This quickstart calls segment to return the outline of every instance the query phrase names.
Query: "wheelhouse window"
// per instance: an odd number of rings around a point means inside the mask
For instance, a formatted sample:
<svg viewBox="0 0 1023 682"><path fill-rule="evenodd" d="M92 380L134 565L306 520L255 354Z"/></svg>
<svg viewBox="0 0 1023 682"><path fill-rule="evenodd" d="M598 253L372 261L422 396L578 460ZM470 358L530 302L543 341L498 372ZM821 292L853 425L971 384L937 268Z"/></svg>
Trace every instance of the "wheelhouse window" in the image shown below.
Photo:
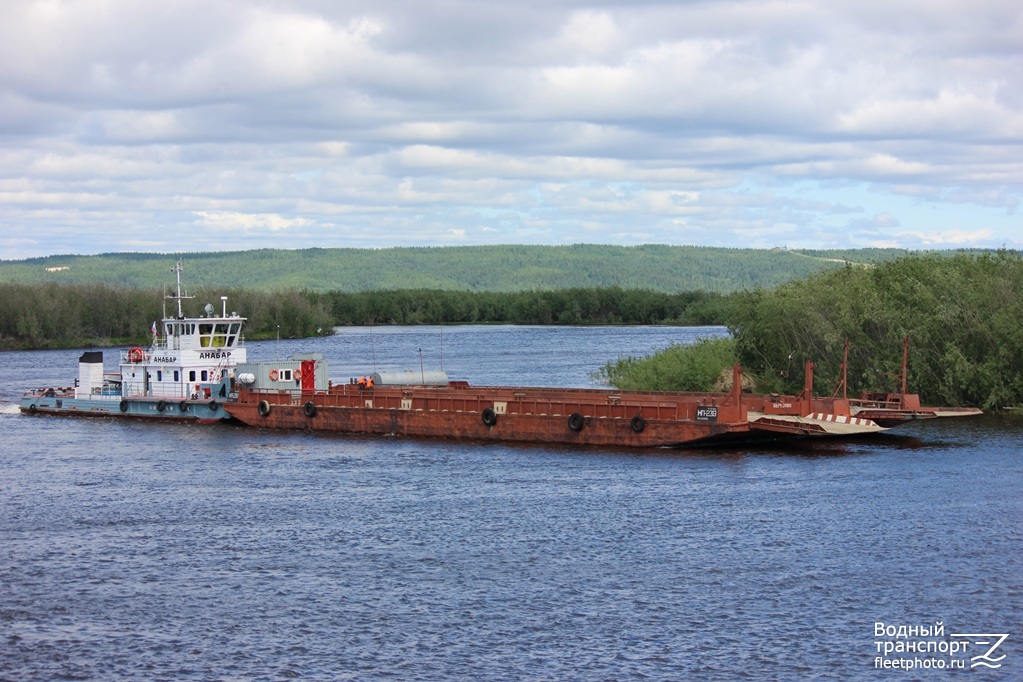
<svg viewBox="0 0 1023 682"><path fill-rule="evenodd" d="M216 324L199 324L200 342L200 347L212 347L217 348L234 346L240 326L239 323L230 324L228 323L218 323Z"/></svg>

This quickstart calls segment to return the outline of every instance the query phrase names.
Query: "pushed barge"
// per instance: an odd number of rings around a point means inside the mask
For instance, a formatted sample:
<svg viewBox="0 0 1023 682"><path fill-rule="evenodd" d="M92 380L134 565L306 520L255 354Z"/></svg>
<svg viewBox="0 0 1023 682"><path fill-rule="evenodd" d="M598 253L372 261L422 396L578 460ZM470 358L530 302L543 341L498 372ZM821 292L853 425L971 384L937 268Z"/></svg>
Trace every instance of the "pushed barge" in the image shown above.
<svg viewBox="0 0 1023 682"><path fill-rule="evenodd" d="M230 415L252 427L379 435L436 437L467 440L633 447L673 447L777 439L831 437L843 438L880 433L890 426L910 420L941 416L905 395L903 408L891 401L868 411L884 419L885 426L857 413L868 410L858 399L813 397L813 363L807 362L805 388L799 395L751 394L742 392L741 367L734 366L731 391L720 393L647 392L606 389L571 389L528 387L474 387L465 382L447 380L443 372L372 375L367 381L334 384L327 379L327 366L321 355L306 355L287 360L238 365L237 393L224 407Z"/></svg>

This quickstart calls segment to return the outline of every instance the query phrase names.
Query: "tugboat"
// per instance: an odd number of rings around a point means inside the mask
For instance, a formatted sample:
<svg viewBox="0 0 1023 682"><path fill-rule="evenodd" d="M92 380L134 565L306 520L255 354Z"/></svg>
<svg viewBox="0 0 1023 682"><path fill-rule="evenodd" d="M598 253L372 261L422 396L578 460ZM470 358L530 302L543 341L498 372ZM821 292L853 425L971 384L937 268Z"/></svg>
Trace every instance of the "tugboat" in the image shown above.
<svg viewBox="0 0 1023 682"><path fill-rule="evenodd" d="M176 302L176 316L168 316L165 309L161 327L152 323L152 342L148 348L136 346L120 352L118 372L105 372L102 351L87 351L79 358L79 375L73 387L36 389L28 392L19 400L21 413L39 415L94 416L200 422L216 422L231 418L221 406L229 398L236 365L247 360L242 331L246 318L227 312L227 296L221 296L222 308L218 316L212 304L206 303L204 316L185 317L181 301L193 298L181 290L182 265L179 260L173 270L176 276L176 292L165 299Z"/></svg>

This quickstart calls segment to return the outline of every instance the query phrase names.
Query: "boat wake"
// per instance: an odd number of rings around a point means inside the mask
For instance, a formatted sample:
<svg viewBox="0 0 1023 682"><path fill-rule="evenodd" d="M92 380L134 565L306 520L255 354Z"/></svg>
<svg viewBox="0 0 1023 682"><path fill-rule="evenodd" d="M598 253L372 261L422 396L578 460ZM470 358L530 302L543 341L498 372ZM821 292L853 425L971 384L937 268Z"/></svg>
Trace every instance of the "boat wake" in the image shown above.
<svg viewBox="0 0 1023 682"><path fill-rule="evenodd" d="M0 402L0 414L5 415L15 415L20 414L20 410L19 405L12 403Z"/></svg>

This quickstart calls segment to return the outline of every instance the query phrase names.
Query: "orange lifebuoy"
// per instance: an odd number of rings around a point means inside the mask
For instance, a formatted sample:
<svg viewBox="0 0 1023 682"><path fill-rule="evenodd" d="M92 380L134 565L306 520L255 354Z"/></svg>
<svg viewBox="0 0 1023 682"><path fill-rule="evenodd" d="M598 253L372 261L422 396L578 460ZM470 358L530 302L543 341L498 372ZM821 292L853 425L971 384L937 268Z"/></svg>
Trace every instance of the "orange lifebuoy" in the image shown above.
<svg viewBox="0 0 1023 682"><path fill-rule="evenodd" d="M136 363L142 362L144 358L144 350L140 347L132 347L128 352L128 356L129 362Z"/></svg>
<svg viewBox="0 0 1023 682"><path fill-rule="evenodd" d="M296 368L294 371L293 375L295 380L300 381L302 377L302 373L301 368Z"/></svg>
<svg viewBox="0 0 1023 682"><path fill-rule="evenodd" d="M279 377L279 373L277 369L272 369L269 373L269 379L272 381L277 381Z"/></svg>

